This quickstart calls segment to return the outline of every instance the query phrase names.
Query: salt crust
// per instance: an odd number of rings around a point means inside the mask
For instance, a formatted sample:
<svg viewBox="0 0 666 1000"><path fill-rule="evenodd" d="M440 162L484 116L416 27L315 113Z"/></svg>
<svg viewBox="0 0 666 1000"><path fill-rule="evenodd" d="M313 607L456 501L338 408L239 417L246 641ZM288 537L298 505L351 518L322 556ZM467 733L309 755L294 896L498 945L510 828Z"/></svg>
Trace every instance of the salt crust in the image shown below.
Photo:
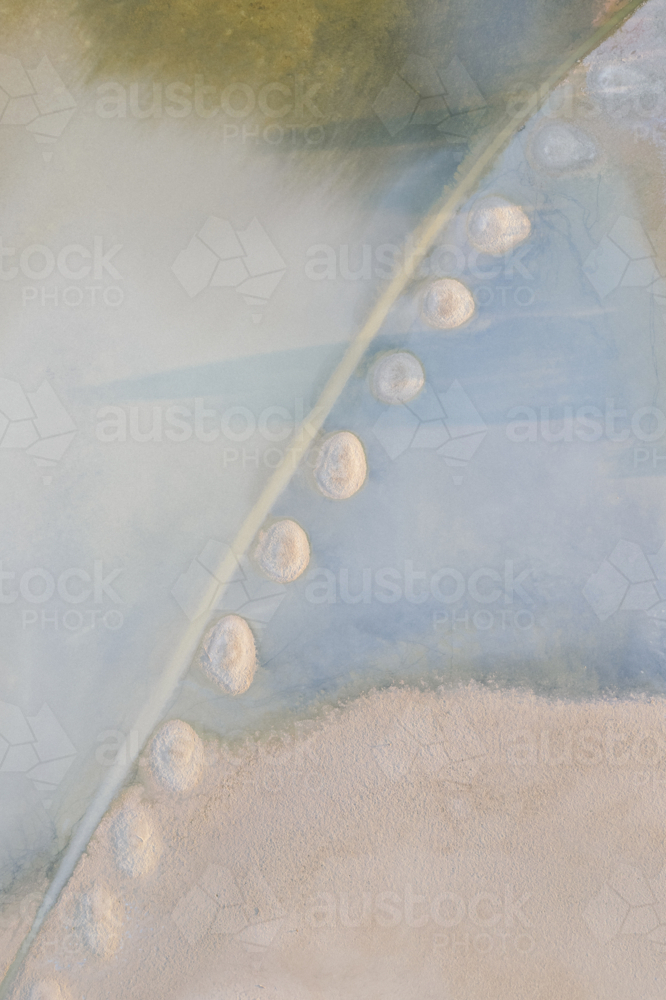
<svg viewBox="0 0 666 1000"><path fill-rule="evenodd" d="M306 570L310 557L310 544L304 531L294 520L284 519L275 522L265 529L259 532L253 553L255 561L266 577L281 584L292 582Z"/></svg>
<svg viewBox="0 0 666 1000"><path fill-rule="evenodd" d="M348 431L340 431L326 438L319 448L314 470L314 476L318 489L328 498L338 500L347 499L354 495L362 486L367 476L367 463L362 443L354 434Z"/></svg>
<svg viewBox="0 0 666 1000"><path fill-rule="evenodd" d="M228 694L237 695L246 691L251 685L257 666L256 648L253 633L245 619L237 615L230 614L225 616L211 626L204 638L199 662L202 670L207 678Z"/></svg>

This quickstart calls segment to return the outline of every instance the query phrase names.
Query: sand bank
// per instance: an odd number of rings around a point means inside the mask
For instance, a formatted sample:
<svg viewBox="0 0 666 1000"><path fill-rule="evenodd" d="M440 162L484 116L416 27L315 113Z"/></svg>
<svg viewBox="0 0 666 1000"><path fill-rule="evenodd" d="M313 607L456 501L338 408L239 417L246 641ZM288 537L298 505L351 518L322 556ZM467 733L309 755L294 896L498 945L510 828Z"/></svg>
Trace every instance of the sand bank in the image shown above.
<svg viewBox="0 0 666 1000"><path fill-rule="evenodd" d="M117 865L112 838L118 803L104 821L36 942L12 996L47 978L89 1000L109 996L204 999L265 997L316 1000L455 997L459 1000L559 1000L657 998L666 988L663 948L666 943L666 724L661 700L567 703L473 686L455 691L419 692L396 689L373 692L291 731L229 747L206 738L203 781L187 795L136 789L155 836L164 845L157 865L141 877L132 876ZM97 886L114 902L114 954L90 948L91 934L81 932L81 897Z"/></svg>

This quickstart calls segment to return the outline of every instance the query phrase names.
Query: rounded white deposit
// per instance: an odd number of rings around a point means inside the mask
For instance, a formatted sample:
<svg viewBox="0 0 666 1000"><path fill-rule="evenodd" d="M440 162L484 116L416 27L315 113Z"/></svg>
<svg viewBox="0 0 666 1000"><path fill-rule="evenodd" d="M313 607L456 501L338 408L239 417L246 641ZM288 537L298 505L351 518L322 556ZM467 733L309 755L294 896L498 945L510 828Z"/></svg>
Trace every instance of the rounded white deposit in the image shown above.
<svg viewBox="0 0 666 1000"><path fill-rule="evenodd" d="M204 759L203 744L194 730L182 720L170 720L163 725L153 739L148 756L148 766L153 779L166 790L179 793L187 792L197 785L202 776Z"/></svg>
<svg viewBox="0 0 666 1000"><path fill-rule="evenodd" d="M349 431L340 431L325 439L319 449L314 470L314 475L317 486L323 495L329 498L339 500L349 498L359 490L365 481L367 474L367 463L364 448L358 437Z"/></svg>
<svg viewBox="0 0 666 1000"><path fill-rule="evenodd" d="M115 862L119 869L132 877L136 877L150 873L156 867L161 851L161 846L155 834L151 817L145 806L138 801L130 801L125 803L111 823L109 835Z"/></svg>
<svg viewBox="0 0 666 1000"><path fill-rule="evenodd" d="M284 519L275 522L266 529L259 532L254 551L254 559L261 570L269 579L282 584L294 581L306 570L310 557L310 546L306 533L297 523L289 519Z"/></svg>
<svg viewBox="0 0 666 1000"><path fill-rule="evenodd" d="M257 665L255 640L248 623L240 616L231 614L223 617L212 626L205 636L199 662L202 670L206 676L226 693L236 695L245 692L251 685Z"/></svg>
<svg viewBox="0 0 666 1000"><path fill-rule="evenodd" d="M81 894L77 900L76 927L81 941L90 952L101 958L110 958L119 946L122 926L122 904L104 885L97 884Z"/></svg>
<svg viewBox="0 0 666 1000"><path fill-rule="evenodd" d="M457 280L449 278L443 278L434 281L427 287L424 293L422 303L422 316L429 325L441 329L454 329L466 323L472 316L475 310L474 300L468 288Z"/></svg>
<svg viewBox="0 0 666 1000"><path fill-rule="evenodd" d="M467 226L469 240L475 248L481 252L493 255L503 255L526 240L531 233L531 224L529 218L521 208L500 197L488 197L477 203L470 214Z"/></svg>
<svg viewBox="0 0 666 1000"><path fill-rule="evenodd" d="M70 993L64 989L58 981L49 978L37 981L28 986L20 995L22 1000L69 1000Z"/></svg>
<svg viewBox="0 0 666 1000"><path fill-rule="evenodd" d="M398 351L383 356L375 363L370 372L370 388L374 396L381 402L395 405L407 403L418 395L425 383L425 374L420 361L411 353L404 351Z"/></svg>
<svg viewBox="0 0 666 1000"><path fill-rule="evenodd" d="M531 152L536 165L553 172L558 173L583 167L593 162L597 155L597 148L593 138L577 127L558 122L543 125L534 135L531 144Z"/></svg>

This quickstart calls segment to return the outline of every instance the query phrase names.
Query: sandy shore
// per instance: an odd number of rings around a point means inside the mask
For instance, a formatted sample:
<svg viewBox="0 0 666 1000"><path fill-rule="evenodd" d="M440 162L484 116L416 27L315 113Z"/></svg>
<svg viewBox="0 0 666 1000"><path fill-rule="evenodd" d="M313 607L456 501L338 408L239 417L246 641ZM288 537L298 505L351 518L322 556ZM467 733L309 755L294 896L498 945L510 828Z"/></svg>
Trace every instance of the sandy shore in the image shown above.
<svg viewBox="0 0 666 1000"><path fill-rule="evenodd" d="M202 1000L266 997L336 1000L404 997L509 1000L660 997L666 988L666 848L666 725L660 700L582 703L553 702L523 693L471 688L422 692L393 689L369 694L292 733L257 739L232 748L204 738L206 764L201 784L185 795L156 791L144 770L106 818L37 939L12 996L22 998L37 981L54 980L64 994L94 1000L108 996ZM139 812L143 818L134 849L150 853L150 863L131 864L132 843L117 836Z"/></svg>

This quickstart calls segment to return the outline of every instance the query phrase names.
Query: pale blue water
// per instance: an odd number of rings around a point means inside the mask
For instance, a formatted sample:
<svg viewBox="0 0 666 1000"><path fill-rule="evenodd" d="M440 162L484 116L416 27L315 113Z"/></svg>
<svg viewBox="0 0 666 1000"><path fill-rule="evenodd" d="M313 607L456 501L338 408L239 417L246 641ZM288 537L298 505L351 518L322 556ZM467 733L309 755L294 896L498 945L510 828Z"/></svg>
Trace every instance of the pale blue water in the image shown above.
<svg viewBox="0 0 666 1000"><path fill-rule="evenodd" d="M388 683L477 680L575 697L611 692L663 692L665 652L661 602L666 600L666 531L662 485L666 406L660 386L663 306L643 207L623 176L602 170L556 177L535 169L528 154L534 122L513 141L474 194L498 194L524 207L532 222L531 238L514 254L498 260L474 256L458 221L442 234L434 272L458 276L476 296L477 314L451 334L427 329L418 318L416 283L405 291L327 418L324 430L351 429L365 446L370 476L362 491L346 502L328 501L313 490L305 470L299 469L271 512L300 522L313 546L309 572L285 589L266 587L244 563L246 604L238 608L255 626L261 666L247 694L226 699L188 672L166 712L228 739L281 723L339 697ZM188 575L211 541L230 544L288 444L289 429L307 413L386 282L387 254L403 253L406 238L454 175L468 146L464 140L441 146L431 130L421 145L410 134L389 143L381 183L303 195L287 187L285 163L276 160L276 193L270 190L271 161L252 166L252 199L242 185L242 164L229 157L225 178L248 207L236 228L261 215L289 265L274 308L257 323L227 288L188 303L170 271L173 258L212 213L232 215L233 198L220 199L218 172L206 142L194 150L206 167L202 184L188 182L183 208L170 190L147 244L141 244L144 201L158 181L144 179L127 211L137 230L96 217L109 242L132 242L123 266L136 293L122 322L113 314L17 311L16 329L35 346L21 369L24 344L15 331L6 372L31 391L48 378L77 426L78 438L56 468L34 467L22 480L23 451L3 454L20 484L9 499L2 534L3 569L12 574L0 624L7 663L2 699L30 723L45 702L56 721L46 735L53 741L61 728L73 750L14 735L9 743L34 746L40 763L73 758L63 773L31 778L27 764L3 766L3 788L13 803L2 839L0 877L6 885L61 852L126 736L137 751L145 736L132 728L187 624ZM367 368L378 352L399 348L414 352L425 368L428 388L408 407L385 407L367 389ZM503 89L462 47L461 56L487 97ZM36 570L54 577L54 594L42 602L22 578ZM65 170L40 188L47 222ZM319 281L308 269L324 243L332 273ZM189 168L188 152L180 166L155 149L155 173ZM111 406L115 429L103 430Z"/></svg>

